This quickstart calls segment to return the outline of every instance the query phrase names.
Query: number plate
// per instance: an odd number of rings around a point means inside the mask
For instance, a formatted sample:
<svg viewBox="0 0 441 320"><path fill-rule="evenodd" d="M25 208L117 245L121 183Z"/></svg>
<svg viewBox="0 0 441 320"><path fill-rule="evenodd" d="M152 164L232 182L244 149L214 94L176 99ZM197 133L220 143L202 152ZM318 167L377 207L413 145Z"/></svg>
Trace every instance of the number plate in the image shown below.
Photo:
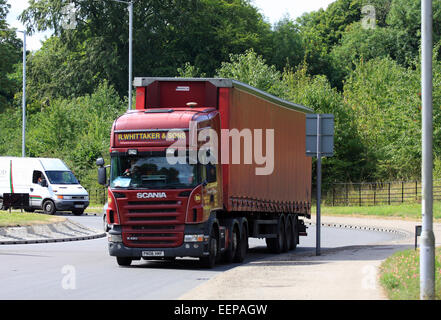
<svg viewBox="0 0 441 320"><path fill-rule="evenodd" d="M74 205L75 208L82 208L85 206L83 205Z"/></svg>
<svg viewBox="0 0 441 320"><path fill-rule="evenodd" d="M142 256L145 257L163 257L164 255L164 251L142 251Z"/></svg>

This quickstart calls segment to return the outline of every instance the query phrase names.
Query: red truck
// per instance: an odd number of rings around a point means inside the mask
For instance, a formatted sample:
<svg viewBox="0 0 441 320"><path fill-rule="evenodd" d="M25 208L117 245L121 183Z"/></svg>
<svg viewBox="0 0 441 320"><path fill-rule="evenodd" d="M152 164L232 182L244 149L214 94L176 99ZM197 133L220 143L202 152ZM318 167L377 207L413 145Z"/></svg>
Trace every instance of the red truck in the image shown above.
<svg viewBox="0 0 441 320"><path fill-rule="evenodd" d="M306 107L283 100L248 85L231 79L209 78L143 78L134 79L136 90L136 110L130 110L115 120L111 130L110 145L110 166L105 166L103 158L97 159L99 183L108 187L107 223L111 228L108 234L110 256L115 256L119 265L128 266L133 260L172 259L179 257L198 257L203 265L210 268L221 260L228 262L242 262L247 252L249 237L264 238L270 252L279 253L295 249L301 236L307 235L303 218L310 218L311 198L311 158L305 155L305 114L313 112ZM107 179L106 167L110 167L110 178Z"/></svg>

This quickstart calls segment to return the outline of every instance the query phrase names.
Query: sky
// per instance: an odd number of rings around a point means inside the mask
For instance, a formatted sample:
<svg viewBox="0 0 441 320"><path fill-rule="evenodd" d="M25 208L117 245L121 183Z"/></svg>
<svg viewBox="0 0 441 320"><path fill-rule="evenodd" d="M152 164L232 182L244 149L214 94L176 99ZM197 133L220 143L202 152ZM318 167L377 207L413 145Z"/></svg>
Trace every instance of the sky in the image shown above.
<svg viewBox="0 0 441 320"><path fill-rule="evenodd" d="M321 8L326 9L327 6L336 0L251 0L251 3L258 8L259 8L261 13L266 17L267 21L273 24L285 16L288 15L290 19L295 19L304 13L307 12L315 11ZM18 15L28 6L28 0L10 0L6 1L11 5L7 19L9 26L21 30L24 28L18 19ZM37 33L27 37L26 41L27 49L33 51L38 50L41 46L41 41L48 37L51 35L51 30L43 33ZM18 33L18 37L22 38L22 33ZM102 0L105 1L112 1L110 0Z"/></svg>

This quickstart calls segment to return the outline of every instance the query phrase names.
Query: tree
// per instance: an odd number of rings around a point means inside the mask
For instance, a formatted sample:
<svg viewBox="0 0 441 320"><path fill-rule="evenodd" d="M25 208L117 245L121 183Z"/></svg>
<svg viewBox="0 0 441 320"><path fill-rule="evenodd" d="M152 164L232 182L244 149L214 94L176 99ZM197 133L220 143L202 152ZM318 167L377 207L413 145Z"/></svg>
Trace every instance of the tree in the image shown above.
<svg viewBox="0 0 441 320"><path fill-rule="evenodd" d="M267 56L268 64L276 66L278 70L282 71L284 67L288 65L295 67L303 61L304 53L304 49L302 46L302 38L297 24L287 18L283 18L274 25L273 31L271 37L271 42L272 52Z"/></svg>
<svg viewBox="0 0 441 320"><path fill-rule="evenodd" d="M20 61L21 55L21 49L22 43L16 36L14 31L0 31L0 107L0 112L4 111L7 106L11 104L15 93L19 85L9 74L14 72L14 65ZM6 3L6 0L0 0L0 29L8 29L9 27L6 21L7 14L8 14L10 5Z"/></svg>
<svg viewBox="0 0 441 320"><path fill-rule="evenodd" d="M242 54L230 54L230 62L223 62L221 66L217 71L216 77L235 79L267 92L271 93L280 97L283 93L281 85L281 73L277 70L275 66L268 66L262 56L257 55L253 50L249 50Z"/></svg>
<svg viewBox="0 0 441 320"><path fill-rule="evenodd" d="M268 51L269 36L271 31L269 24L264 22L257 9L245 0L139 0L134 3L133 59L135 76L174 76L178 67L188 62L202 72L212 76L222 61L227 60L230 53L240 53L250 48L255 48L256 52ZM58 48L62 49L63 55L68 58L68 63L58 61L57 52L45 52L49 55L43 60L49 60L53 57L55 69L64 70L64 74L74 74L79 88L90 88L91 79L106 78L113 84L121 96L126 95L127 90L128 48L128 15L125 6L119 3L89 0L72 1L76 7L76 18L77 24L75 30L66 30L62 28L62 9L66 2L62 0L31 0L29 8L20 16L29 31L53 29L59 38ZM82 94L85 90L73 90L73 94ZM49 82L45 87L59 87ZM61 90L59 95L66 94L70 90ZM73 82L65 83L71 86ZM85 68L89 64L90 69Z"/></svg>

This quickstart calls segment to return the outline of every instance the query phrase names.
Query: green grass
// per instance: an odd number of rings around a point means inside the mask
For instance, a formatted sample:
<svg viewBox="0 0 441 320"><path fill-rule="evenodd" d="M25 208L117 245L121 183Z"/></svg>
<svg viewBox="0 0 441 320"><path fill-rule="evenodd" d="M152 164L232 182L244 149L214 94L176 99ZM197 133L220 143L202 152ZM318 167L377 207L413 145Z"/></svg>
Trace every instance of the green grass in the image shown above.
<svg viewBox="0 0 441 320"><path fill-rule="evenodd" d="M360 216L392 217L414 219L421 219L421 204L416 203L412 204L389 205L373 206L338 206L340 207L324 206L321 207L321 214L326 215ZM433 202L433 213L434 219L441 219L441 202ZM312 215L317 211L314 205L311 210Z"/></svg>
<svg viewBox="0 0 441 320"><path fill-rule="evenodd" d="M47 215L38 213L30 213L15 211L11 212L7 211L0 211L0 227L21 226L27 226L37 224L46 224L60 222L64 221L66 218L58 216Z"/></svg>
<svg viewBox="0 0 441 320"><path fill-rule="evenodd" d="M398 252L387 259L383 262L380 268L380 282L386 292L388 298L394 300L416 300L420 298L420 290L419 259L420 251L418 250L409 249L404 251ZM436 255L435 278L436 282L435 289L436 299L441 301L441 248L436 248Z"/></svg>

